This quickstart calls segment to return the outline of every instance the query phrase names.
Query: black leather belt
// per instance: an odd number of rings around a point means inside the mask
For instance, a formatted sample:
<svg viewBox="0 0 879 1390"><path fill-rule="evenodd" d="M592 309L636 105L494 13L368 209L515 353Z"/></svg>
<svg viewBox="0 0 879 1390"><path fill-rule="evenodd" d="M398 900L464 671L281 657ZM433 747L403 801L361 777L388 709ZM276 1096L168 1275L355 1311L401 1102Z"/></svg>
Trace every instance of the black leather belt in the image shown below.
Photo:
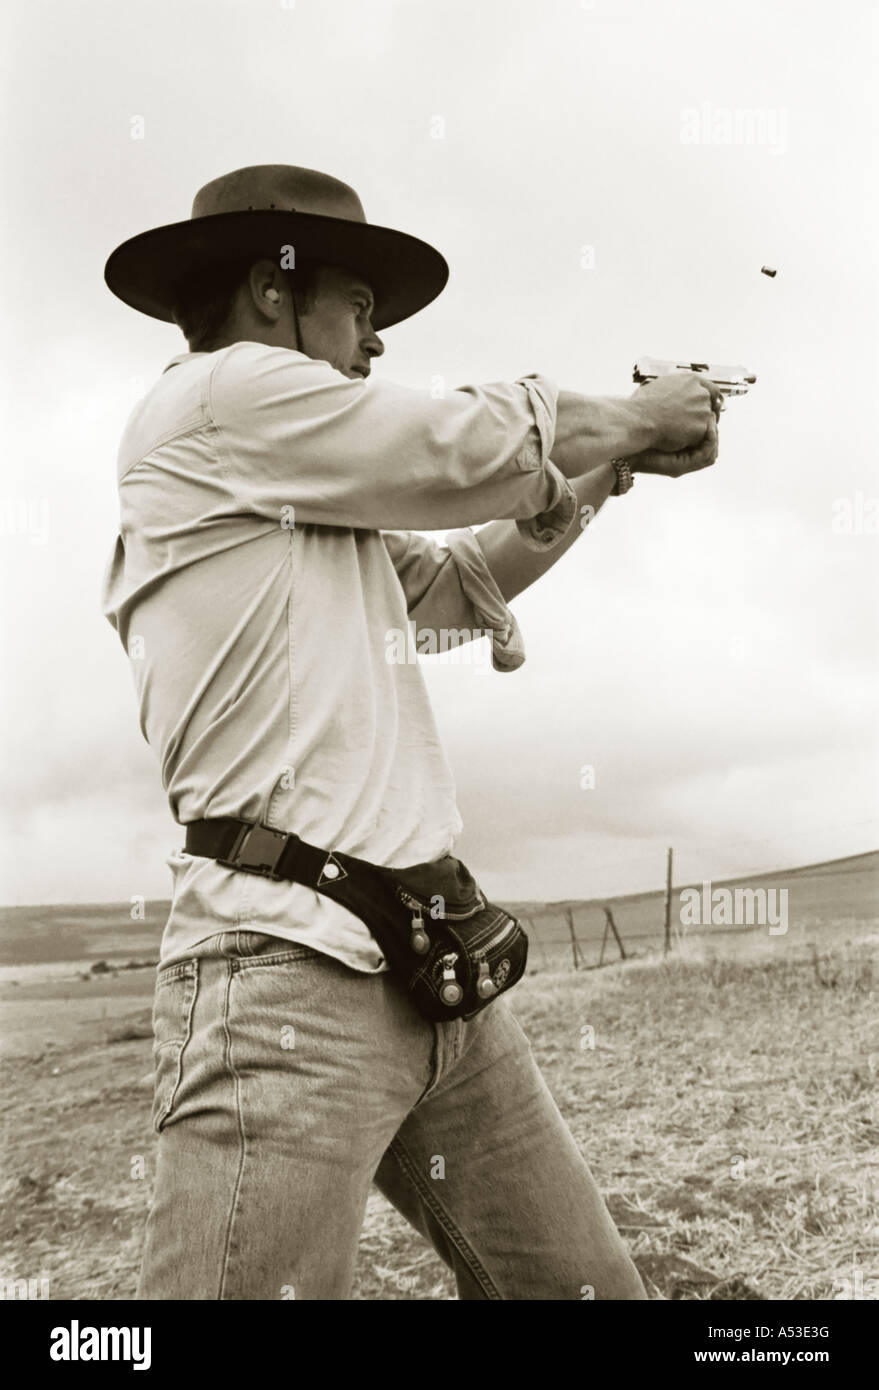
<svg viewBox="0 0 879 1390"><path fill-rule="evenodd" d="M512 986L524 974L528 941L520 923L506 911L487 902L464 864L450 855L404 869L388 869L337 851L317 848L293 834L231 817L195 821L186 826L185 849L192 855L212 858L231 869L304 885L341 904L364 922L424 1017L433 1021L472 1017L502 991Z"/></svg>
<svg viewBox="0 0 879 1390"><path fill-rule="evenodd" d="M233 818L216 818L189 823L186 828L185 850L190 854L213 858L225 866L280 881L293 881L325 892L349 877L352 867L369 870L376 867L352 857L312 846L293 834Z"/></svg>

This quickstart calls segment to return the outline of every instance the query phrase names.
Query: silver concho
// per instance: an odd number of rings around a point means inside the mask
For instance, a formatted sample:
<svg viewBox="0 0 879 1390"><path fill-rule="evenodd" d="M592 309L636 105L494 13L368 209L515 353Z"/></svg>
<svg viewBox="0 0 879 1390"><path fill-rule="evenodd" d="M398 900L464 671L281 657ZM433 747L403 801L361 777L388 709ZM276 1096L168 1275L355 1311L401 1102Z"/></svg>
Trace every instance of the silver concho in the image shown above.
<svg viewBox="0 0 879 1390"><path fill-rule="evenodd" d="M509 959L504 958L498 965L493 973L492 978L498 989L501 989L510 973L511 967Z"/></svg>

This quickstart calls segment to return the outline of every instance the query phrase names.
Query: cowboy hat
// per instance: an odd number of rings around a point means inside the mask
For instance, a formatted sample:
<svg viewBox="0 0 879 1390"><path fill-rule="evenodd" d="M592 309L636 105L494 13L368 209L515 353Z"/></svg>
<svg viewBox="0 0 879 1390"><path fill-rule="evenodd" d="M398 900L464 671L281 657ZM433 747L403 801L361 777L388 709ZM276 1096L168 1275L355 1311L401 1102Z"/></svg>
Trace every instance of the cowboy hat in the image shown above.
<svg viewBox="0 0 879 1390"><path fill-rule="evenodd" d="M360 199L351 187L328 175L293 165L249 166L224 175L203 186L195 196L190 219L148 230L120 244L105 263L105 280L111 291L128 305L152 317L169 322L180 289L194 272L241 258L281 258L282 248L294 247L294 261L311 260L340 265L366 278L374 297L373 327L378 331L407 318L430 303L444 289L450 271L440 252L412 235L368 223Z"/></svg>

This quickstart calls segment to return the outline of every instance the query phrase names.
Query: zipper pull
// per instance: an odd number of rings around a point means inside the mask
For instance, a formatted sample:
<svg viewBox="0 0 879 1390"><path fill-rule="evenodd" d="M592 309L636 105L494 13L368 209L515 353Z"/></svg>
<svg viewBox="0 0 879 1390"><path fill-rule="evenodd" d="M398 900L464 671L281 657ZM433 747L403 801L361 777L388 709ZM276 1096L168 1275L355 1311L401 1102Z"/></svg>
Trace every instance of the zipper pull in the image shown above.
<svg viewBox="0 0 879 1390"><path fill-rule="evenodd" d="M425 954L430 948L430 940L425 930L422 916L418 914L413 916L411 925L410 944L413 951L420 955Z"/></svg>
<svg viewBox="0 0 879 1390"><path fill-rule="evenodd" d="M490 998L499 991L490 975L488 963L486 959L482 959L479 964L479 971L476 986L476 991L479 997L485 999Z"/></svg>
<svg viewBox="0 0 879 1390"><path fill-rule="evenodd" d="M455 964L458 958L457 953L449 953L442 957L443 970L442 983L440 987L439 994L441 1001L450 1007L459 1004L463 996L463 989L457 981L455 975Z"/></svg>

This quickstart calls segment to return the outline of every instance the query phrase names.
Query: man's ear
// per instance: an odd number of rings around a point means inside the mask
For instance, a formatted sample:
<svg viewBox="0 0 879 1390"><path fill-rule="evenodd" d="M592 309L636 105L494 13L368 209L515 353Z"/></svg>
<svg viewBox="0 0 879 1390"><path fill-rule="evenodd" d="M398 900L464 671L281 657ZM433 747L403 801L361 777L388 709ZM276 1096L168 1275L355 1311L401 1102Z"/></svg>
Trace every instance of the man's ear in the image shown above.
<svg viewBox="0 0 879 1390"><path fill-rule="evenodd" d="M278 321L281 311L281 272L272 261L266 259L258 262L251 268L249 279L250 294L252 303L261 316L273 323Z"/></svg>

